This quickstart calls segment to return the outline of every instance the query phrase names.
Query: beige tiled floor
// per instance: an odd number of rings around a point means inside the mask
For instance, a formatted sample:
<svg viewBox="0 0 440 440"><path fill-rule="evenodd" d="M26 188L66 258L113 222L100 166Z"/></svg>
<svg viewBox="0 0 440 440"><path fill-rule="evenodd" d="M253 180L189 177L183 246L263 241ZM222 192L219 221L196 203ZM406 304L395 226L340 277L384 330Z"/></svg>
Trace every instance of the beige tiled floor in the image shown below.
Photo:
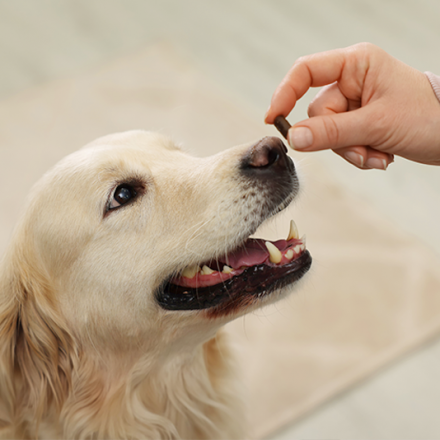
<svg viewBox="0 0 440 440"><path fill-rule="evenodd" d="M256 117L262 119L274 88L296 58L307 53L345 46L362 41L370 41L379 45L397 57L419 69L440 72L440 27L438 23L440 4L437 0L317 0L313 2L299 1L229 0L213 1L91 0L0 0L0 99L29 87L86 71L158 40L170 41L190 60L232 94L240 99ZM295 426L273 438L440 438L440 424L437 415L440 404L440 342L435 342L392 366L386 371L330 403ZM398 225L440 252L440 234L438 230L440 215L440 170L399 160L385 173L376 172L364 173L350 167L330 153L320 153L326 156L335 178L347 184L360 197L367 199ZM304 118L308 96L289 117L293 121Z"/></svg>

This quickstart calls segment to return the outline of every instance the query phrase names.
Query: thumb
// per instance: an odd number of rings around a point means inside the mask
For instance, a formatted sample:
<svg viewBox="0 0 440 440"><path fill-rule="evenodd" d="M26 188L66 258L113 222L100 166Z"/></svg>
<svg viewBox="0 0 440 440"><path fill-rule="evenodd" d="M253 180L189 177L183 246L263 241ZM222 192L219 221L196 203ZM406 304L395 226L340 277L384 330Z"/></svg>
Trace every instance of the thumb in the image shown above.
<svg viewBox="0 0 440 440"><path fill-rule="evenodd" d="M291 127L288 134L289 144L293 149L303 151L318 151L328 149L337 149L354 145L370 145L372 139L371 132L373 124L374 113L365 106L355 110L346 112L315 116L300 122Z"/></svg>

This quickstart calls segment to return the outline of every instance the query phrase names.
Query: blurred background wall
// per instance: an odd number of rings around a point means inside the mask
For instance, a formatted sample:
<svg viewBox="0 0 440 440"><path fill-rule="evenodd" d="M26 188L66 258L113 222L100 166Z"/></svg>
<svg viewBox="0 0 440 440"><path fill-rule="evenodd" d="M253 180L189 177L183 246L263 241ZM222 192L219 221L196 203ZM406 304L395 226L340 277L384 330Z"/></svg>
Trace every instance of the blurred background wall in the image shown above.
<svg viewBox="0 0 440 440"><path fill-rule="evenodd" d="M251 107L258 118L262 119L274 89L298 56L367 41L377 44L396 57L422 71L440 72L439 40L440 30L438 23L440 5L437 0L317 0L312 2L292 0L225 0L219 1L179 0L0 0L0 97L5 97L36 85L80 73L158 41L170 42L217 82ZM430 244L440 250L440 235L436 234L437 220L432 213L439 204L439 174L436 169L402 162L385 174L358 173L328 153L329 166L335 171L335 175L380 206L383 211ZM291 122L306 118L306 107L314 92L310 92L290 115ZM422 216L425 224L422 228L417 223Z"/></svg>
<svg viewBox="0 0 440 440"><path fill-rule="evenodd" d="M375 43L396 57L422 71L428 70L440 74L440 2L436 0L319 0L312 1L282 0L172 0L0 0L0 101L24 93L29 89L85 73L158 42L166 42L246 107L252 117L261 122L274 90L296 58L311 53L346 46L364 41ZM434 341L357 388L339 397L287 430L276 434L271 438L440 438L440 421L433 415L440 406L440 342ZM340 182L357 196L373 204L391 221L440 255L440 169L398 160L385 172L360 172L328 152L323 152L329 168L335 180ZM289 117L292 123L305 118L307 106L315 92L311 91L297 106ZM415 405L403 404L396 397L396 389L413 398Z"/></svg>

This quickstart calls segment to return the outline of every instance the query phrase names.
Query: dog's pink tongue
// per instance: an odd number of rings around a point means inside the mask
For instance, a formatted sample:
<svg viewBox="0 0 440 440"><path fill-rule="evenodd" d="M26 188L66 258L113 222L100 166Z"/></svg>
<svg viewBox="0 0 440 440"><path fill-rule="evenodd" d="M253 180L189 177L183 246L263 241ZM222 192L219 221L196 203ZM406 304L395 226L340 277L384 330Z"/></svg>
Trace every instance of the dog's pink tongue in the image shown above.
<svg viewBox="0 0 440 440"><path fill-rule="evenodd" d="M264 263L270 256L265 244L265 240L259 239L249 239L245 242L244 246L234 251L219 259L219 261L235 269L245 266L249 267ZM272 243L282 252L287 246L286 240L279 240Z"/></svg>

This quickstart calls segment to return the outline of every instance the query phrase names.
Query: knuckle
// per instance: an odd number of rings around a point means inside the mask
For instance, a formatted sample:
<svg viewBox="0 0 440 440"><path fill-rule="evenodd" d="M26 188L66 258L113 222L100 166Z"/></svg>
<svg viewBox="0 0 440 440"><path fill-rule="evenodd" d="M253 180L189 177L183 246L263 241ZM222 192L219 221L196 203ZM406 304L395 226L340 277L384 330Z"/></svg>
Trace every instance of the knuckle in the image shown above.
<svg viewBox="0 0 440 440"><path fill-rule="evenodd" d="M323 119L323 124L325 133L327 138L330 145L339 145L340 141L340 130L337 123L335 121L332 117L328 117Z"/></svg>
<svg viewBox="0 0 440 440"><path fill-rule="evenodd" d="M312 55L307 55L299 57L295 62L293 66L296 69L309 69L308 66L310 62L316 55L317 54L310 54Z"/></svg>
<svg viewBox="0 0 440 440"><path fill-rule="evenodd" d="M377 46L371 43L367 42L363 42L355 45L353 47L357 50L364 53L371 53L375 52L378 48Z"/></svg>
<svg viewBox="0 0 440 440"><path fill-rule="evenodd" d="M355 53L360 57L366 59L371 59L371 58L383 56L386 52L378 46L374 44L367 42L362 42L364 43L359 43L353 46L352 46L354 53Z"/></svg>
<svg viewBox="0 0 440 440"><path fill-rule="evenodd" d="M302 56L296 59L298 60L294 61L296 62L294 63L298 65L306 63L308 58L308 56Z"/></svg>

